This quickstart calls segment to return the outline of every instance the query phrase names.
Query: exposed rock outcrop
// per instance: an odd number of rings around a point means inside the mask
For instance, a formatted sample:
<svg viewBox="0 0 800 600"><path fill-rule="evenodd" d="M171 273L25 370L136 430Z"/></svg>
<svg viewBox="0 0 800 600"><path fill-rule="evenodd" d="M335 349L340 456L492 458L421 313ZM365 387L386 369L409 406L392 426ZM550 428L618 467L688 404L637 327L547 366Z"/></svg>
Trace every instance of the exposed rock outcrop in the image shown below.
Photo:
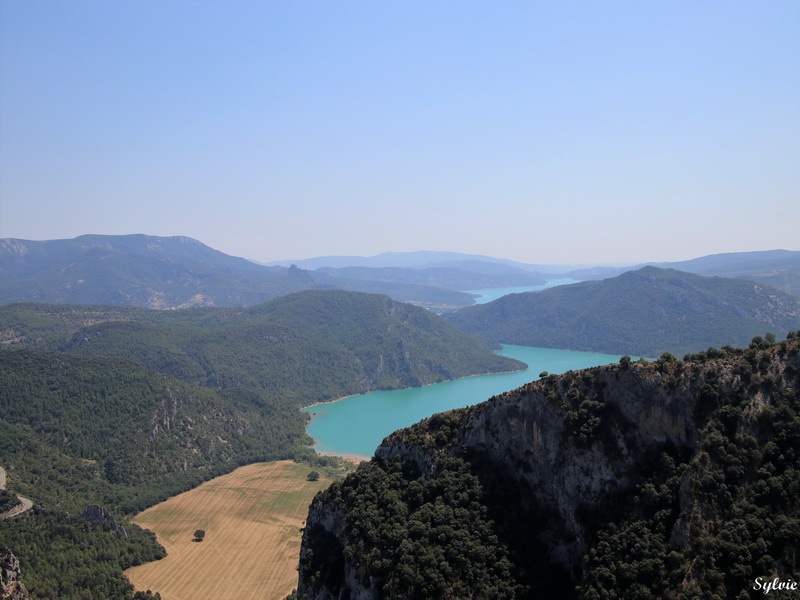
<svg viewBox="0 0 800 600"><path fill-rule="evenodd" d="M771 346L710 353L688 363L667 356L656 362L613 365L550 376L476 406L440 414L388 437L356 474L317 497L311 507L303 542L298 592L301 599L423 597L432 590L445 597L477 569L486 568L453 521L429 519L422 524L419 514L473 515L471 522L491 524L500 562L509 557L513 582L495 597L595 597L612 580L623 586L627 576L657 597L690 596L709 590L730 597L749 592L754 576L793 575L797 540L787 542L783 533L755 532L763 522L736 521L739 512L779 519L783 528L800 526L798 501L793 499L794 479L770 477L775 471L800 472L800 456L792 449L798 426L798 380L800 376L800 339ZM431 549L429 565L422 561L404 575L402 568L420 535L444 546ZM452 486L473 475L481 483L479 503ZM618 547L628 527L642 542L630 551ZM615 552L627 553L617 572L603 566ZM307 560L317 552L336 552L336 559L323 563ZM659 567L646 577L638 571L654 564ZM734 528L754 530L732 538ZM435 489L429 497L414 490Z"/></svg>
<svg viewBox="0 0 800 600"><path fill-rule="evenodd" d="M8 547L0 547L0 599L5 600L29 600L30 596L22 581L20 566L17 558Z"/></svg>
<svg viewBox="0 0 800 600"><path fill-rule="evenodd" d="M127 532L122 526L118 524L115 518L101 505L87 505L81 513L80 518L99 525L112 532L123 537L127 537Z"/></svg>

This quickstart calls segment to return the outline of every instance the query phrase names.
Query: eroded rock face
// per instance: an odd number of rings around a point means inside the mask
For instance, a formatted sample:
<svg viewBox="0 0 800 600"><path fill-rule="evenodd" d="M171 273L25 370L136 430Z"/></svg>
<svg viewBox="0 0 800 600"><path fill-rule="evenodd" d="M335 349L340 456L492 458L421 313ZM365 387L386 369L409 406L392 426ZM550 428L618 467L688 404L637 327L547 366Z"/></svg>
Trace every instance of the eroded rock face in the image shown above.
<svg viewBox="0 0 800 600"><path fill-rule="evenodd" d="M304 558L325 547L337 554L320 577L309 571L310 563L301 561L298 591L301 598L391 598L392 585L375 565L402 554L402 549L384 547L391 542L380 539L366 544L347 531L348 520L368 509L404 515L410 525L417 506L407 502L407 513L387 511L385 507L405 496L403 486L413 486L415 477L433 481L442 474L447 456L463 462L480 481L486 510L519 575L529 592L538 575L529 573L525 561L536 555L543 573L551 570L566 581L562 589L542 588L559 597L580 597L576 589L585 573L587 556L601 526L620 517L619 510L628 503L658 457L668 456L690 466L709 413L726 403L742 413L736 433L749 436L763 447L771 435L758 416L778 397L797 397L800 344L796 342L771 351L696 362L662 361L646 364L613 365L547 377L473 407L442 413L387 438L377 450L371 465L362 468L391 471L391 464L404 465L404 472L412 473L400 487L389 488L383 483L364 490L364 497L353 503L354 494L338 484L316 498L310 509L302 549ZM690 547L695 534L690 523L698 515L696 485L687 467L673 503L683 513L671 523L667 538L678 552ZM449 548L452 561L459 562L458 553ZM429 502L424 510L435 510L435 502Z"/></svg>
<svg viewBox="0 0 800 600"><path fill-rule="evenodd" d="M29 600L29 595L22 581L20 566L17 558L7 547L0 547L0 595L3 600Z"/></svg>
<svg viewBox="0 0 800 600"><path fill-rule="evenodd" d="M127 538L127 532L121 525L117 524L116 519L103 507L99 505L87 505L81 513L80 518L100 525L106 529Z"/></svg>

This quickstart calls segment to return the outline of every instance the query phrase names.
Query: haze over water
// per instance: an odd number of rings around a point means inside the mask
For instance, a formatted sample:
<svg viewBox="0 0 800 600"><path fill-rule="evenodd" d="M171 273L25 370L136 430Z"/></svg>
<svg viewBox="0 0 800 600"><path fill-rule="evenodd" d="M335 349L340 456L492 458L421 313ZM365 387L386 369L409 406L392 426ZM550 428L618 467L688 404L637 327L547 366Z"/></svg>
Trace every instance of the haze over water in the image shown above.
<svg viewBox="0 0 800 600"><path fill-rule="evenodd" d="M512 287L470 290L466 290L463 292L476 295L475 304L482 304L490 302L509 294L539 291L553 287L571 284L580 282L578 280L567 278L560 278L556 279L548 279L545 284L533 286Z"/></svg>
<svg viewBox="0 0 800 600"><path fill-rule="evenodd" d="M537 379L540 372L545 371L556 374L579 369L618 362L621 356L615 355L510 345L504 345L499 354L519 360L529 365L525 371L474 376L418 388L389 391L378 391L304 409L313 416L307 430L315 441L315 450L321 454L354 455L369 458L384 438L396 430L409 426L435 413L473 405Z"/></svg>

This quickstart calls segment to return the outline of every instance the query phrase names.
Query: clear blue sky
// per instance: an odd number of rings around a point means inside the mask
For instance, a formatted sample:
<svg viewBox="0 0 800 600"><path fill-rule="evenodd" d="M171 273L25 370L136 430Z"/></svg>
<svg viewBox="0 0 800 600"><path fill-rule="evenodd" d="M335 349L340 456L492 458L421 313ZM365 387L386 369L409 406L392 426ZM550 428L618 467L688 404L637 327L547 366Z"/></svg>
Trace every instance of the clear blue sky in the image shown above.
<svg viewBox="0 0 800 600"><path fill-rule="evenodd" d="M2 0L0 4L0 236L30 239L70 238L84 233L188 235L224 252L265 261L335 254L374 255L385 251L454 250L538 263L588 263L686 259L710 253L800 247L800 1L711 1L397 0L374 1Z"/></svg>

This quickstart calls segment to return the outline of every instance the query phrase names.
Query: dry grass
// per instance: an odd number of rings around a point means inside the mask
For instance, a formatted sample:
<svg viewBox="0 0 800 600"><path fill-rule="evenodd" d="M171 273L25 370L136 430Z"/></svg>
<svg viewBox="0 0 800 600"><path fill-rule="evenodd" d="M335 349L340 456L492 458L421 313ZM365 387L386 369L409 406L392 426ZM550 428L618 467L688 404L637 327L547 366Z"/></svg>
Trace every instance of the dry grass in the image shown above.
<svg viewBox="0 0 800 600"><path fill-rule="evenodd" d="M140 513L133 522L155 532L168 554L164 559L127 570L126 574L137 590L158 591L164 600L212 600L282 599L296 586L298 557L303 523L313 496L331 482L322 476L318 482L307 482L306 477L311 468L288 461L247 465L228 475L213 480ZM192 542L196 529L206 530L205 541Z"/></svg>

